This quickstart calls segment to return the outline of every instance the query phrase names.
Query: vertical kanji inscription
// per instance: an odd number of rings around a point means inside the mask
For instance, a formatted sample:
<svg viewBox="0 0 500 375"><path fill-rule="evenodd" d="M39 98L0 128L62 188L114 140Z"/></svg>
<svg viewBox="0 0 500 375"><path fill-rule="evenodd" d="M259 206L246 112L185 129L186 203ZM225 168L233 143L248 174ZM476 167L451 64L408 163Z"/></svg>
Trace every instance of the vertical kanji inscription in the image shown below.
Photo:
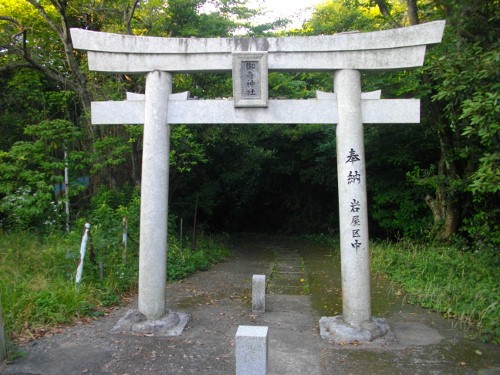
<svg viewBox="0 0 500 375"><path fill-rule="evenodd" d="M242 98L247 99L260 99L261 92L260 71L260 66L259 61L242 61L241 66L241 75L240 79L242 80L241 88L241 92Z"/></svg>
<svg viewBox="0 0 500 375"><path fill-rule="evenodd" d="M267 107L268 103L268 82L267 55L267 51L257 51L253 52L233 52L233 97L235 107Z"/></svg>
<svg viewBox="0 0 500 375"><path fill-rule="evenodd" d="M362 242L357 239L361 237L361 228L359 228L361 225L360 214L362 214L361 209L361 205L360 200L353 197L350 203L351 225L351 247L356 250L362 246ZM361 161L359 155L354 148L350 148L348 155L347 154L345 163L351 163L351 165L354 169L354 164ZM361 183L361 174L356 170L349 170L349 173L347 177L347 181L348 185Z"/></svg>

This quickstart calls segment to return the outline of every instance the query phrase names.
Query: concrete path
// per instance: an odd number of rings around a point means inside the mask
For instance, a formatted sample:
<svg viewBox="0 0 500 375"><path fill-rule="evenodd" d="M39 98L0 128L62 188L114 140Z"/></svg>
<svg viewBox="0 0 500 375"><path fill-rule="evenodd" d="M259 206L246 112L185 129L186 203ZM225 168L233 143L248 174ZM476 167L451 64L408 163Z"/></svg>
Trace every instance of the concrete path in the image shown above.
<svg viewBox="0 0 500 375"><path fill-rule="evenodd" d="M235 373L234 341L238 325L256 325L269 326L269 375L328 375L333 374L356 375L379 374L500 374L499 348L465 340L460 332L437 314L404 305L387 313L394 333L394 340L366 345L351 343L332 345L320 339L318 329L319 313L311 307L311 296L303 294L307 289L301 284L311 283L311 287L323 269L306 267L312 260L304 261L305 254L310 254L314 249L306 243L282 238L253 236L247 235L234 242L234 257L208 271L198 273L180 282L169 284L167 288L167 305L175 310L192 312L193 320L179 337L158 337L147 335L109 334L110 329L133 305L115 309L107 317L97 319L90 324L81 324L67 329L62 333L28 343L23 349L27 353L24 357L4 367L1 373L7 375L54 375L85 374L101 375L166 374L189 374L226 375ZM253 274L266 274L272 286L266 300L266 313L251 313L251 280ZM277 280L287 278L294 289L286 290L287 294L280 293ZM322 260L321 265L329 265Z"/></svg>

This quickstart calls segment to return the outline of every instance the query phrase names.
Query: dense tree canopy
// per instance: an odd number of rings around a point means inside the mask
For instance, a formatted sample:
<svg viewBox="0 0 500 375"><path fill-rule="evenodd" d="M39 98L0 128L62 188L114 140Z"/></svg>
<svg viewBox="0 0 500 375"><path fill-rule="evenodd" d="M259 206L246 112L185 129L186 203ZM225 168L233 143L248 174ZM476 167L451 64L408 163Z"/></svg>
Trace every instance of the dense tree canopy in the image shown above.
<svg viewBox="0 0 500 375"><path fill-rule="evenodd" d="M256 12L247 8L245 0L99 0L90 2L77 0L3 0L0 7L0 220L6 229L21 221L23 227L43 227L58 221L62 197L55 194L53 186L61 182L65 160L70 166L73 219L88 214L90 198L104 189L116 195L140 185L142 130L139 126L90 126L89 116L91 100L120 100L127 91L144 92L144 77L129 75L105 75L87 71L85 54L74 50L68 28L75 27L99 31L169 37L225 37L242 30L253 36L276 34L307 35L386 29L442 19L447 20L444 42L427 53L425 67L412 72L363 74L363 91L381 89L385 98L414 97L422 98L422 125L365 125L371 234L391 238L406 236L448 239L458 235L476 244L498 246L499 140L498 82L499 76L498 28L500 7L497 0L466 1L462 0L329 0L317 6L310 19L298 30L283 31L284 20L254 26L249 20ZM207 229L222 231L284 231L301 232L336 231L338 220L334 126L313 125L212 126L174 126L172 140L170 201L172 214L204 224ZM274 73L269 76L270 97L312 98L316 90L333 91L330 74ZM232 96L231 76L223 74L174 75L174 92L189 90L194 97L209 98ZM81 186L81 177L89 178L90 186Z"/></svg>

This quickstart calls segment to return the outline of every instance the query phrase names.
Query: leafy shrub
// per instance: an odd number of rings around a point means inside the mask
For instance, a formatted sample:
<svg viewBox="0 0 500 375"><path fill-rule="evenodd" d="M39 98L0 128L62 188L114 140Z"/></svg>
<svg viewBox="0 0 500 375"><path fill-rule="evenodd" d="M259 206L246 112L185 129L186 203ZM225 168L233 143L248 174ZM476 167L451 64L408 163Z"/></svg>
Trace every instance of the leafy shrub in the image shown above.
<svg viewBox="0 0 500 375"><path fill-rule="evenodd" d="M55 196L54 186L63 183L63 172L67 162L73 176L78 174L82 164L82 153L73 149L73 144L80 135L79 129L69 121L60 119L43 121L36 125L28 125L23 132L34 141L19 141L13 144L9 151L0 151L0 213L5 215L2 226L9 229L22 230L34 228L48 232L61 228L64 221L63 208L64 198ZM83 188L73 184L68 191L72 194L76 194Z"/></svg>

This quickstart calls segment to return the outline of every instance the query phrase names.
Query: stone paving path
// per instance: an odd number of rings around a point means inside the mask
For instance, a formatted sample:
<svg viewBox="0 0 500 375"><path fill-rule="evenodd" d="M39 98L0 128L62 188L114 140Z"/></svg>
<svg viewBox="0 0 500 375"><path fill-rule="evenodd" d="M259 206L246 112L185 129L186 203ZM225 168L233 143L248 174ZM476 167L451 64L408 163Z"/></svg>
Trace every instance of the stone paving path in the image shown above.
<svg viewBox="0 0 500 375"><path fill-rule="evenodd" d="M303 295L307 294L307 276L305 271L303 259L302 258L297 250L284 247L277 247L273 248L274 257L275 256L269 282L267 286L267 293L271 295Z"/></svg>

